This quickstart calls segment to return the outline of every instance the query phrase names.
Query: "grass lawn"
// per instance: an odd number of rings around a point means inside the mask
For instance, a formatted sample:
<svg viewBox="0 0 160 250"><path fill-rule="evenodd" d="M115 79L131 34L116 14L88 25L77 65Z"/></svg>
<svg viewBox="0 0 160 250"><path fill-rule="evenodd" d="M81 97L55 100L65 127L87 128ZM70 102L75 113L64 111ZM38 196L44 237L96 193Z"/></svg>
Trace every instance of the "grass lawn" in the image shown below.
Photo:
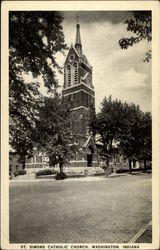
<svg viewBox="0 0 160 250"><path fill-rule="evenodd" d="M151 200L151 174L140 174L138 175L124 176L113 178L99 177L98 181L93 177L93 181L80 180L76 181L72 180L57 181L53 180L41 181L23 181L10 182L10 243L67 243L71 242L84 243L123 243L127 242L144 226L151 220L152 209Z"/></svg>

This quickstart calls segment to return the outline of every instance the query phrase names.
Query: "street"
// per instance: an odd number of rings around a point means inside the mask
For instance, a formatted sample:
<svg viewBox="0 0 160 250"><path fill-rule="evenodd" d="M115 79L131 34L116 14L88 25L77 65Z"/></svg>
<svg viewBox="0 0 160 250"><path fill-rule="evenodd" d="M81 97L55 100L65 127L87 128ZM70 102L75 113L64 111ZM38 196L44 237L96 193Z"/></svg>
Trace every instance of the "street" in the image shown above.
<svg viewBox="0 0 160 250"><path fill-rule="evenodd" d="M137 232L141 230L152 218L152 206L151 173L127 176L123 176L112 178L107 178L103 176L99 177L89 177L77 179L69 179L62 181L51 180L41 181L34 180L32 181L10 181L10 243L70 243L126 243L130 241Z"/></svg>

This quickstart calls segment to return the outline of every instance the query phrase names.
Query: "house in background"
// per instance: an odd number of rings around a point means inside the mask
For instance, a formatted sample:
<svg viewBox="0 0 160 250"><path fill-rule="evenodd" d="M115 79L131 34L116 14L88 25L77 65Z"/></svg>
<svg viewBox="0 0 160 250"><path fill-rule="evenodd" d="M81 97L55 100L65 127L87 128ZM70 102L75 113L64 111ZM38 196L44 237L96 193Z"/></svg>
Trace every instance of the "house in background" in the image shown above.
<svg viewBox="0 0 160 250"><path fill-rule="evenodd" d="M26 169L27 173L33 173L37 172L42 169L50 167L49 166L48 164L49 160L45 153L40 151L35 148L34 148L33 152L33 156L29 158L26 158Z"/></svg>
<svg viewBox="0 0 160 250"><path fill-rule="evenodd" d="M39 151L35 148L34 148L33 152L33 156L29 158L26 157L25 168L26 171L29 175L29 173L33 173L37 172L42 169L44 168L48 168L48 157L43 153ZM14 176L15 174L24 169L23 166L23 164L19 162L19 158L20 158L19 154L17 154L12 148L9 152L9 174Z"/></svg>
<svg viewBox="0 0 160 250"><path fill-rule="evenodd" d="M12 175L16 175L14 174L20 170L23 170L23 163L22 165L19 161L19 156L14 150L10 150L9 155L9 174Z"/></svg>

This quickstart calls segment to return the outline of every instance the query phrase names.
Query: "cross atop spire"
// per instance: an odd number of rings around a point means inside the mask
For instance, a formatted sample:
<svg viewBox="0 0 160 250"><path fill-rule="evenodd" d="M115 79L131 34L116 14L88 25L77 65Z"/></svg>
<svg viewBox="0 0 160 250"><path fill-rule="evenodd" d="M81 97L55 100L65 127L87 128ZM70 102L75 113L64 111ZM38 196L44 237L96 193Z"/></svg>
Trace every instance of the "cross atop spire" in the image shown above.
<svg viewBox="0 0 160 250"><path fill-rule="evenodd" d="M76 20L77 18L77 22L76 29L77 27L76 32L76 36L75 47L80 54L82 53L82 47L81 43L80 30L79 18L79 14L77 12Z"/></svg>

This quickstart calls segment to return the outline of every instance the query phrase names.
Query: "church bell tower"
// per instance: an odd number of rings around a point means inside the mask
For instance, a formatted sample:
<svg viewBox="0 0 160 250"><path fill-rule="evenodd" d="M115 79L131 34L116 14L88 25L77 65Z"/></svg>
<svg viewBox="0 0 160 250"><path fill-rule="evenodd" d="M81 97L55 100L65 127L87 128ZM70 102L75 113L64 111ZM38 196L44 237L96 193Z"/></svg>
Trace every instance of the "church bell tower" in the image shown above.
<svg viewBox="0 0 160 250"><path fill-rule="evenodd" d="M80 32L80 25L77 19L76 30L76 35L75 44L70 47L69 51L64 64L64 83L62 93L63 97L69 97L73 102L73 107L71 110L71 129L76 143L78 143L80 148L84 148L84 145L87 145L86 142L90 136L88 132L88 115L90 106L95 107L95 96L94 87L92 81L92 67L89 62L87 58L83 53ZM94 148L94 144L92 147Z"/></svg>

